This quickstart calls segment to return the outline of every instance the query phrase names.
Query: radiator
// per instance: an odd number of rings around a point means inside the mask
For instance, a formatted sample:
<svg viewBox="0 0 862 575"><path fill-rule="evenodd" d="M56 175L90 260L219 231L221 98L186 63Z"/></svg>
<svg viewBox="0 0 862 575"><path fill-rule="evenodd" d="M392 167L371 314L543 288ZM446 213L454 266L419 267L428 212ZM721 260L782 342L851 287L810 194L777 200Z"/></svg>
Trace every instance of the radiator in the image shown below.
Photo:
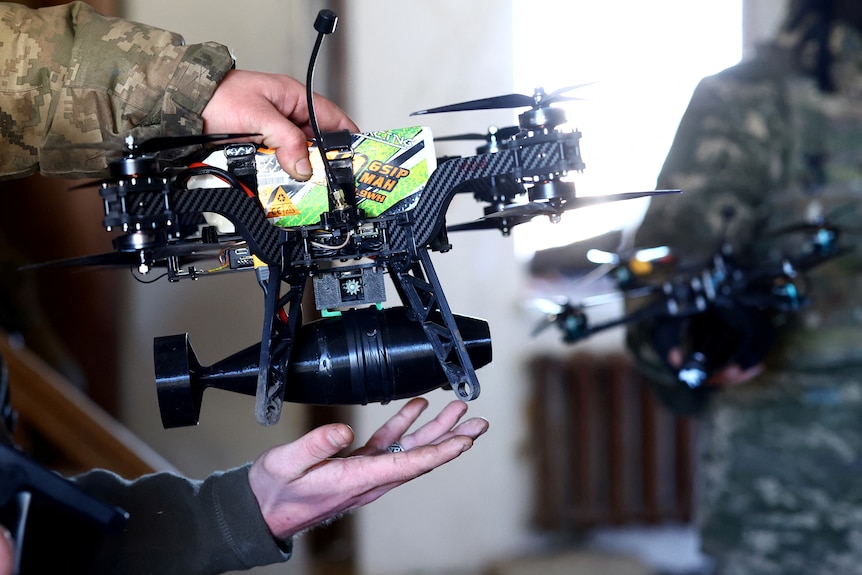
<svg viewBox="0 0 862 575"><path fill-rule="evenodd" d="M580 352L561 357L539 356L531 360L532 388L531 439L536 457L536 521L538 529L557 532L575 532L597 526L686 522L690 521L693 477L695 422L687 418L676 417L658 403L647 383L635 371L629 358L623 352L602 354Z"/></svg>

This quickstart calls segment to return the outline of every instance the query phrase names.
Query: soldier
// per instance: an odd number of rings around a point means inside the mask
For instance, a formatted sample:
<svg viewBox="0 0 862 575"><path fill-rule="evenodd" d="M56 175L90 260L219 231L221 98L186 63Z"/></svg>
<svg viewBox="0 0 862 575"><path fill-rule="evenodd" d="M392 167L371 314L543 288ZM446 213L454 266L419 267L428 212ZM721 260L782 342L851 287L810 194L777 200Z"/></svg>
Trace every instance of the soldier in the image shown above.
<svg viewBox="0 0 862 575"><path fill-rule="evenodd" d="M723 575L862 573L862 333L862 236L858 235L862 188L862 4L855 0L791 0L785 23L774 41L760 48L752 59L701 81L694 93L658 180L658 188L681 188L685 193L653 202L636 237L637 245L667 245L692 259L707 257L726 238L739 256L762 262L774 262L777 253L801 253L804 233L770 234L793 223L830 220L857 249L810 272L810 305L777 331L777 341L760 362L729 366L707 382L711 388L699 428L696 503L696 520L705 553L715 561L716 573ZM658 322L631 328L628 335L631 348L663 399L681 412L702 406L703 397L676 384L669 369L680 366L679 345ZM715 323L699 326L716 334L722 327ZM769 336L749 333L756 340Z"/></svg>
<svg viewBox="0 0 862 575"><path fill-rule="evenodd" d="M188 46L175 34L123 20L103 17L79 2L34 11L20 4L0 2L0 175L11 178L40 170L48 175L99 176L105 168L105 157L80 144L119 146L129 134L139 141L155 136L206 133L261 133L261 142L277 150L278 162L295 177L306 180L311 173L306 142L311 134L303 84L289 77L236 70L226 47L210 43ZM342 423L318 427L295 442L270 449L250 464L196 481L170 474L155 474L131 482L99 469L74 479L87 493L131 512L126 532L96 542L84 531L73 531L43 520L41 530L27 533L25 547L37 563L27 566L34 572L151 573L217 573L284 561L290 557L292 536L372 501L388 491L459 456L487 429L487 422L478 417L460 422L468 407L461 401L452 402L434 419L413 433L406 433L427 406L425 399L413 399L351 456L334 458L354 440L352 429ZM316 100L321 130L357 130L355 124L333 104L322 98ZM8 534L4 531L0 546L0 575L11 570ZM397 443L404 449L392 454L388 448Z"/></svg>

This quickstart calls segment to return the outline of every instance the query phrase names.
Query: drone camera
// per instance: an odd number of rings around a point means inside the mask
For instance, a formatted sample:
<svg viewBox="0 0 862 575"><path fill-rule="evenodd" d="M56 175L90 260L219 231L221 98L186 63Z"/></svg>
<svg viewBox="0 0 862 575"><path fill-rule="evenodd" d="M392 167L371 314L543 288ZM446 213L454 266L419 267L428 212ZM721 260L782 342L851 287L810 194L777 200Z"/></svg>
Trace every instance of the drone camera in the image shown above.
<svg viewBox="0 0 862 575"><path fill-rule="evenodd" d="M354 266L338 271L317 274L312 278L316 309L321 310L328 310L345 307L380 303L386 300L385 283L382 270L375 264L364 266Z"/></svg>

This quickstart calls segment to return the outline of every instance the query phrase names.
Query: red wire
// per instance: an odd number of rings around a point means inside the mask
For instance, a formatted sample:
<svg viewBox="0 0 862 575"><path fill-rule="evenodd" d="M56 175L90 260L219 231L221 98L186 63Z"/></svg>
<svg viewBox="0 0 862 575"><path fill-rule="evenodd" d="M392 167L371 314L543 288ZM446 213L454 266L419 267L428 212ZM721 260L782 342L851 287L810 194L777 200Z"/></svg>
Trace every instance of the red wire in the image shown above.
<svg viewBox="0 0 862 575"><path fill-rule="evenodd" d="M250 190L244 183L240 182L239 183L241 187L249 197L254 198L256 197L255 193ZM187 167L192 168L213 167L209 165L202 162L194 162ZM231 182L217 174L211 174L218 178L226 183L230 184Z"/></svg>

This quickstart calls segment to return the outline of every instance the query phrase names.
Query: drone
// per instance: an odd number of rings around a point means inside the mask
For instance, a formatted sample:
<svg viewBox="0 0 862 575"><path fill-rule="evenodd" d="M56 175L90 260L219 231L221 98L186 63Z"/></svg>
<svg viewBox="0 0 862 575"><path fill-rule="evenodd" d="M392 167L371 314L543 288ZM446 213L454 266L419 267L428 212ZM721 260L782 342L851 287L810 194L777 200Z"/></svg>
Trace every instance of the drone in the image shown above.
<svg viewBox="0 0 862 575"><path fill-rule="evenodd" d="M701 389L712 374L733 360L745 369L759 362L771 340L773 326L779 318L787 318L811 303L806 288L806 272L846 253L848 249L839 245L841 229L825 220L789 225L770 234L776 236L803 232L806 237L800 252L769 263L751 264L736 256L725 239L706 262L687 271L679 271L663 281L650 281L649 276L666 275L678 259L666 245L630 251L625 254L610 254L606 261L613 266L611 271L617 290L612 294L593 296L577 303L564 298L539 302L545 314L533 331L534 337L553 325L559 330L565 343L574 344L602 331L626 324L636 324L660 319L664 335L682 346L683 362L675 369L678 383L690 389ZM645 303L618 317L596 324L590 322L588 308L614 300L634 301L642 298ZM763 336L759 341L752 333Z"/></svg>
<svg viewBox="0 0 862 575"><path fill-rule="evenodd" d="M278 422L284 401L328 405L385 403L442 388L452 390L458 399L469 402L479 396L480 384L475 370L491 362L491 338L487 321L452 312L430 255L451 250L444 216L455 194L471 193L488 205L481 223L505 231L538 215L554 216L597 199L576 197L567 175L584 170L577 131L559 129L565 115L551 104L563 98L565 90L546 95L540 88L533 97L513 95L420 111L418 115L488 106L529 108L520 117L519 128L499 132L487 150L471 156L449 158L438 162L430 129L422 126L358 133L320 131L315 120L311 85L316 58L324 37L334 31L338 17L330 10L321 10L313 26L318 33L308 70L307 95L314 137L308 144L315 174L307 181L293 180L278 164L273 150L249 141L255 134L227 134L157 138L141 142L127 140L120 156L109 163L109 177L96 183L104 206L104 228L120 233L113 241L114 252L66 261L72 265L129 264L138 278L158 273L173 282L240 272L253 272L264 296L261 341L209 366L200 365L186 333L154 339L155 378L162 422L167 429L198 424L204 390L210 387L255 396L255 417L262 426ZM309 285L320 319L304 323L302 302ZM390 276L401 305L386 307L385 276ZM603 201L635 197L602 197Z"/></svg>

